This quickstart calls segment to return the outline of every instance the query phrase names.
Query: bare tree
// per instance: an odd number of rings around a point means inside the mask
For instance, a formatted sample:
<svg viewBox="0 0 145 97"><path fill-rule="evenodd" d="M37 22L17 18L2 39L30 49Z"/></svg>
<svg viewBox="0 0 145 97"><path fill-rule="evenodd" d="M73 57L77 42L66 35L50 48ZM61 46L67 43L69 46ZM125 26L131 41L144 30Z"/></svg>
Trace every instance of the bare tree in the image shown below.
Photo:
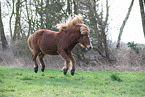
<svg viewBox="0 0 145 97"><path fill-rule="evenodd" d="M0 3L0 33L2 45L3 50L5 50L7 48L8 44L8 43L5 36L3 24L2 20L1 11L1 0Z"/></svg>
<svg viewBox="0 0 145 97"><path fill-rule="evenodd" d="M145 8L144 10L145 6L145 0L139 0L140 10L142 21L142 23L144 35L145 38Z"/></svg>
<svg viewBox="0 0 145 97"><path fill-rule="evenodd" d="M97 50L99 53L101 55L105 57L109 60L109 53L107 41L107 37L106 32L108 21L109 13L109 9L108 0L106 0L106 16L104 21L103 18L103 10L100 14L98 13L97 12L98 9L96 9L97 3L97 1L95 0L90 0L92 6L90 8L91 12L90 13L90 17L89 17L91 22L93 23L93 28L95 31L96 32L92 34L96 34L93 36L97 36L95 37L97 40L97 46L98 44Z"/></svg>
<svg viewBox="0 0 145 97"><path fill-rule="evenodd" d="M116 48L118 49L120 46L121 37L123 32L123 30L127 21L129 17L130 13L131 12L134 1L135 0L132 0L132 1L128 10L128 12L124 20L120 29L120 33L119 34L117 43Z"/></svg>

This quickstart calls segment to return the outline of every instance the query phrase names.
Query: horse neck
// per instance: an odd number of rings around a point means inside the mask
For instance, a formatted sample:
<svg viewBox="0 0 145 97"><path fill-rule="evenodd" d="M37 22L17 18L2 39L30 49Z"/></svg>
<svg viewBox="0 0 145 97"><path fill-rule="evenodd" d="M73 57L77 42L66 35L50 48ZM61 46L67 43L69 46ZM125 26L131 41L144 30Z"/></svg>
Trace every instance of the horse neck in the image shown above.
<svg viewBox="0 0 145 97"><path fill-rule="evenodd" d="M73 34L68 36L67 39L68 37L68 45L70 49L72 49L79 43L80 35L79 33L73 33Z"/></svg>
<svg viewBox="0 0 145 97"><path fill-rule="evenodd" d="M67 28L66 28L61 31L60 34L63 38L64 36L65 42L63 42L67 44L65 45L69 45L67 46L71 49L73 49L77 43L79 43L79 40L81 35L80 31L80 27L72 26Z"/></svg>

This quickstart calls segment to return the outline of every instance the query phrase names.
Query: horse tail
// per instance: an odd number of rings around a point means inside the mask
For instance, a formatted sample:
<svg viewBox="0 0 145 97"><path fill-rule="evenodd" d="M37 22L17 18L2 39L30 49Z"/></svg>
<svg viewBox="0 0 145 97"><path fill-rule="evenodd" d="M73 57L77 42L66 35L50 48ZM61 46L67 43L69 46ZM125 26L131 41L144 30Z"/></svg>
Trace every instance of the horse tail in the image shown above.
<svg viewBox="0 0 145 97"><path fill-rule="evenodd" d="M27 42L29 49L33 52L34 51L31 46L31 42L32 36L31 34L28 38Z"/></svg>

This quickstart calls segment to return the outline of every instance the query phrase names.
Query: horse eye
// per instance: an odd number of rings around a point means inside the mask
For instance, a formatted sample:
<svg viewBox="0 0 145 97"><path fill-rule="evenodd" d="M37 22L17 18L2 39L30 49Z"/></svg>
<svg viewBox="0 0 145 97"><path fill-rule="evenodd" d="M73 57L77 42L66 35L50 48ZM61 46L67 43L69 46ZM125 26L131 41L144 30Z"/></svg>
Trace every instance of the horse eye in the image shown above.
<svg viewBox="0 0 145 97"><path fill-rule="evenodd" d="M89 36L85 36L86 40L88 37Z"/></svg>

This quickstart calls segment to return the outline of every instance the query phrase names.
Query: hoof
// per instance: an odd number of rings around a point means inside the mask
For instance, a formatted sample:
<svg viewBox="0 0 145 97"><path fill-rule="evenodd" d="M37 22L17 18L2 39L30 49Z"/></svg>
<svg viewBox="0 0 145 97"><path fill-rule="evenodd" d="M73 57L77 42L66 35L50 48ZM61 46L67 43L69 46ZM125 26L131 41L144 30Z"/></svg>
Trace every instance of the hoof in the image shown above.
<svg viewBox="0 0 145 97"><path fill-rule="evenodd" d="M67 70L69 69L65 69L64 68L63 73L65 76L67 74Z"/></svg>
<svg viewBox="0 0 145 97"><path fill-rule="evenodd" d="M46 65L42 66L41 71L44 72L45 68L45 66Z"/></svg>
<svg viewBox="0 0 145 97"><path fill-rule="evenodd" d="M35 73L37 73L38 69L38 67L35 67L34 70Z"/></svg>
<svg viewBox="0 0 145 97"><path fill-rule="evenodd" d="M71 75L73 76L75 72L75 70L71 70Z"/></svg>

